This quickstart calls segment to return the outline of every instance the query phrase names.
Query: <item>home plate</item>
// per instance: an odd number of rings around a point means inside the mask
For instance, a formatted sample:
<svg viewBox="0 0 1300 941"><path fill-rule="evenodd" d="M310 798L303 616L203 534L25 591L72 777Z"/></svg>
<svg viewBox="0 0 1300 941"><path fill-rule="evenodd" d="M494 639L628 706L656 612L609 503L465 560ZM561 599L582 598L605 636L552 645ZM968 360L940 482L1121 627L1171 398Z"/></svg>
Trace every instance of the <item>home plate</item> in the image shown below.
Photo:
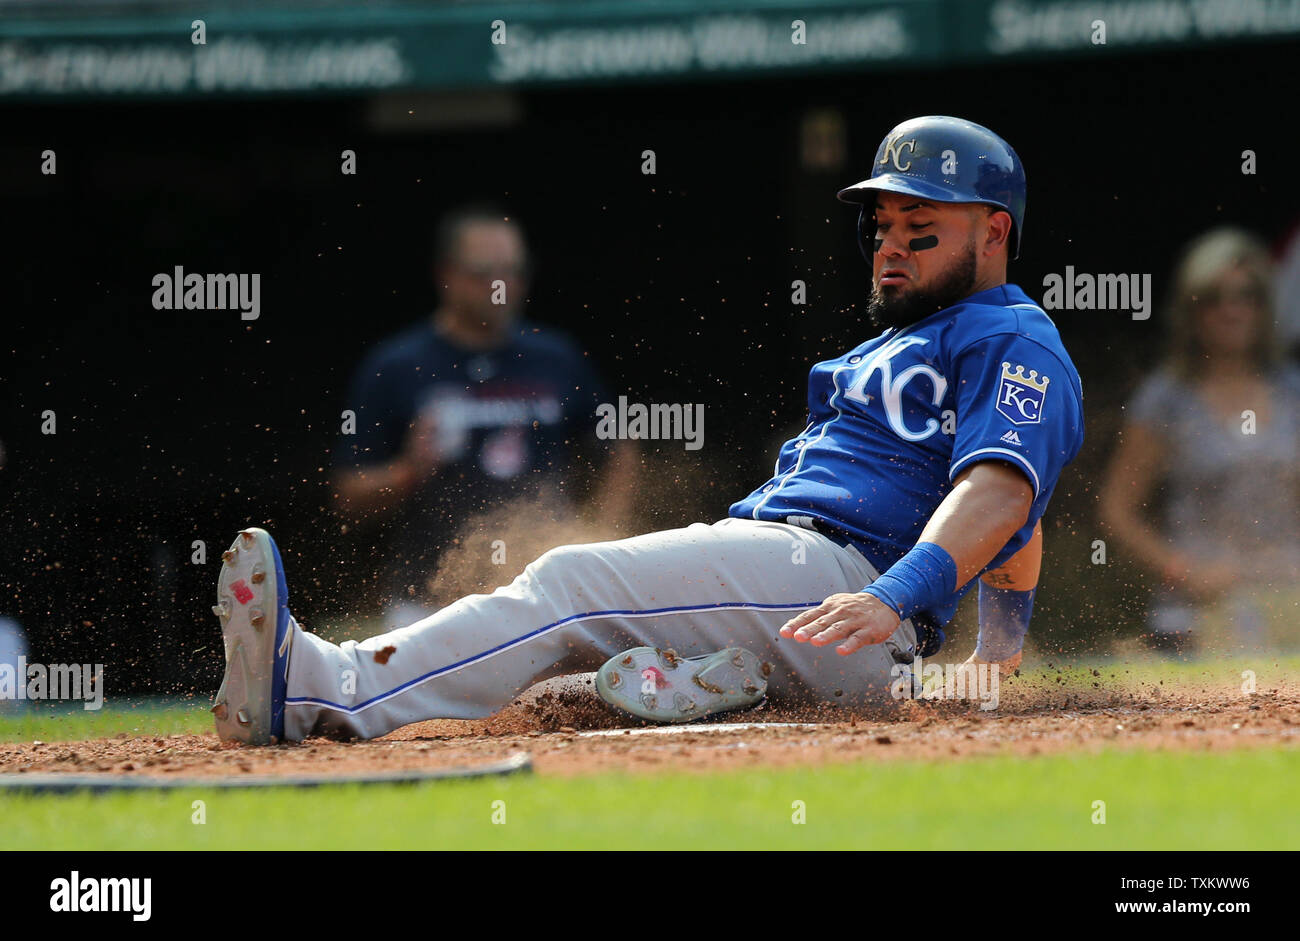
<svg viewBox="0 0 1300 941"><path fill-rule="evenodd" d="M749 722L742 723L699 725L689 723L630 729L612 729L588 731L578 733L579 737L597 737L635 735L665 735L691 733L712 733L787 728L823 728L824 724L814 723Z"/></svg>

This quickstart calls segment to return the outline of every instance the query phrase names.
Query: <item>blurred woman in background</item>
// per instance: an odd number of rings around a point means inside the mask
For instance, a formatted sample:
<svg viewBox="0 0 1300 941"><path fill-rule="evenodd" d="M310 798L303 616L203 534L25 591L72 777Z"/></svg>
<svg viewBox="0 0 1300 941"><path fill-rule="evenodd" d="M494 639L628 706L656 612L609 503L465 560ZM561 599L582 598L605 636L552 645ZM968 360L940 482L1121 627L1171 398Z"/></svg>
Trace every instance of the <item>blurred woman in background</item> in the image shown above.
<svg viewBox="0 0 1300 941"><path fill-rule="evenodd" d="M1154 571L1162 580L1147 616L1149 641L1157 649L1174 655L1195 650L1206 632L1230 645L1256 648L1267 643L1270 624L1283 624L1288 606L1296 625L1294 591L1300 580L1300 374L1283 363L1271 298L1271 262L1264 242L1242 230L1221 228L1197 237L1185 250L1176 271L1168 306L1169 342L1165 359L1141 385L1128 407L1126 424L1101 494L1101 516L1131 558ZM1159 508L1151 499L1162 488Z"/></svg>

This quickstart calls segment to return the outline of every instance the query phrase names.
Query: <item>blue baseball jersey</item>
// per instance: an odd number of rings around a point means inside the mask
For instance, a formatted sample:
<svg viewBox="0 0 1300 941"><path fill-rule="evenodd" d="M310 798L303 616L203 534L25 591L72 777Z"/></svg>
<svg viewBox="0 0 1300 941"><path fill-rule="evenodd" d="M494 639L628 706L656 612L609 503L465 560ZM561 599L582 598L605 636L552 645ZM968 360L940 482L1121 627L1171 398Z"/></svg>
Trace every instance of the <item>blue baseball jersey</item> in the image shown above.
<svg viewBox="0 0 1300 941"><path fill-rule="evenodd" d="M1007 284L978 293L907 327L888 330L838 358L814 365L809 376L807 428L781 447L773 477L729 510L729 516L785 522L840 531L882 573L914 546L931 515L952 488L953 478L975 463L996 459L1021 471L1032 486L1035 499L1027 521L985 569L998 568L1026 544L1048 504L1062 469L1077 455L1083 440L1082 390L1079 376L1050 317L1017 286ZM926 612L940 626L949 621L974 578L939 609Z"/></svg>

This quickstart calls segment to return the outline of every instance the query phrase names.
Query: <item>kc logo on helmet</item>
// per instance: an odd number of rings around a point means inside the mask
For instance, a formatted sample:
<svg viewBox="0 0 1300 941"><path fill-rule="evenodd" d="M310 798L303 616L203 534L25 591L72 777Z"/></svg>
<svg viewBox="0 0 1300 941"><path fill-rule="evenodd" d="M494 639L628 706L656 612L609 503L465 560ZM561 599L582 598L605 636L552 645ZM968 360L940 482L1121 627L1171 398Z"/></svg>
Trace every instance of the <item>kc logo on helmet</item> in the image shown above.
<svg viewBox="0 0 1300 941"><path fill-rule="evenodd" d="M1015 425L1035 424L1040 422L1048 385L1050 381L1046 376L1039 377L1037 370L1030 370L1027 377L1021 365L1016 365L1013 370L1010 363L1003 361L1001 379L997 395L996 410Z"/></svg>
<svg viewBox="0 0 1300 941"><path fill-rule="evenodd" d="M911 167L916 143L916 138L906 141L900 141L901 135L897 135L886 140L883 146L884 153L878 164L883 166L892 160L895 167L901 172L905 172ZM901 161L904 147L908 150L908 160L905 166Z"/></svg>

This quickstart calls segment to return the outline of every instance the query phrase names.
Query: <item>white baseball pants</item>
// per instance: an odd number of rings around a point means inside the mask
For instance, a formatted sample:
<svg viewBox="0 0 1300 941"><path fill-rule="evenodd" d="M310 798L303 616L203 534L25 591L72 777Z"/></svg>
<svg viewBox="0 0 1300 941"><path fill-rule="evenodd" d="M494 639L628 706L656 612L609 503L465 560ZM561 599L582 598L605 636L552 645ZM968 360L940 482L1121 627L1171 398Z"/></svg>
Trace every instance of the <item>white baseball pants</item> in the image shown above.
<svg viewBox="0 0 1300 941"><path fill-rule="evenodd" d="M533 684L555 676L591 670L629 646L671 647L684 658L740 645L773 665L768 694L772 704L834 703L848 707L889 702L890 670L898 661L910 661L916 638L911 622L906 620L888 641L843 657L833 649L779 638L778 630L788 619L837 592L857 592L878 575L861 553L813 531L787 524L730 518L609 542L561 547L545 553L510 584L489 594L466 597L407 627L361 641L335 645L301 630L294 638L290 656L285 717L286 738L298 741L312 734L372 738L413 722L434 718L482 718L500 709Z"/></svg>

